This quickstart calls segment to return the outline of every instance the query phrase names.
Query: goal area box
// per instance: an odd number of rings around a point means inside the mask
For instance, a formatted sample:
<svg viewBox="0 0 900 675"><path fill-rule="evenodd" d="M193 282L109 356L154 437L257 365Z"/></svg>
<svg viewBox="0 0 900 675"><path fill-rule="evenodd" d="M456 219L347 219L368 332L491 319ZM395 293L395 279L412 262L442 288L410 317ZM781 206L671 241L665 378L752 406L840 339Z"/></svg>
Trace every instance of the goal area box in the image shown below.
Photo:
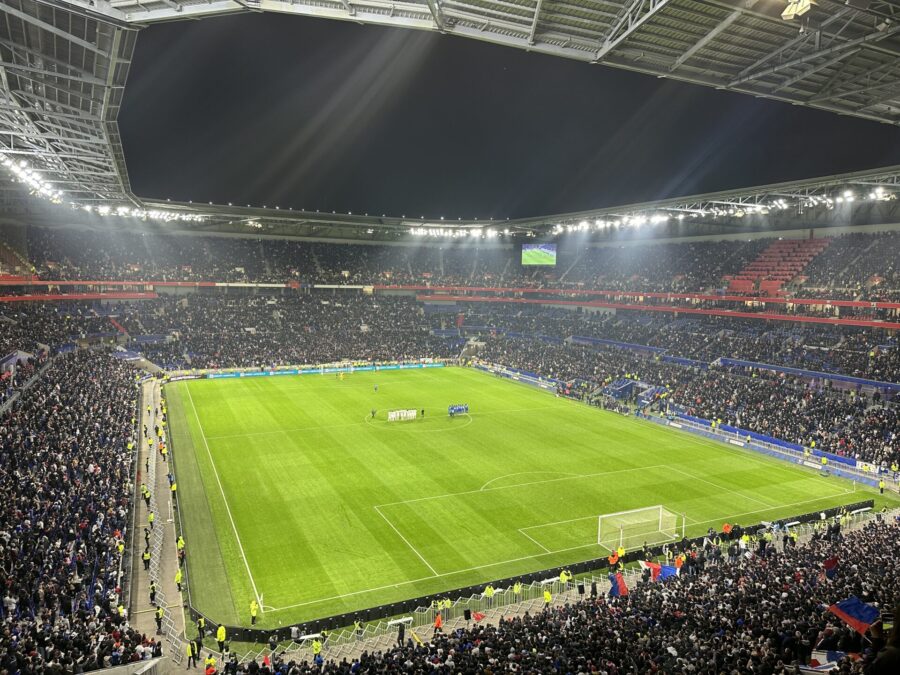
<svg viewBox="0 0 900 675"><path fill-rule="evenodd" d="M612 550L622 547L629 550L641 547L645 544L654 545L677 540L680 536L684 536L685 526L684 517L668 510L660 505L613 513L598 516L597 544L603 547Z"/></svg>

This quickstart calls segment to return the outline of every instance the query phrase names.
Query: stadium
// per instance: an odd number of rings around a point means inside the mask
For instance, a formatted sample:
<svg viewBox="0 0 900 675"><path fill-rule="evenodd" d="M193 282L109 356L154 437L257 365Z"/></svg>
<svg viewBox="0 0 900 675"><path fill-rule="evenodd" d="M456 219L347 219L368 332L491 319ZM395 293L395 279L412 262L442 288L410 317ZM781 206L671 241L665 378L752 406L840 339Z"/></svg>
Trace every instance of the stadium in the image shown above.
<svg viewBox="0 0 900 675"><path fill-rule="evenodd" d="M207 675L396 672L883 674L900 672L900 368L900 8L890 0L553 0L290 0L0 0L0 302L1 668L8 673L164 673L201 668ZM319 209L267 205L284 196L318 200ZM265 68L240 64L254 53L270 60Z"/></svg>

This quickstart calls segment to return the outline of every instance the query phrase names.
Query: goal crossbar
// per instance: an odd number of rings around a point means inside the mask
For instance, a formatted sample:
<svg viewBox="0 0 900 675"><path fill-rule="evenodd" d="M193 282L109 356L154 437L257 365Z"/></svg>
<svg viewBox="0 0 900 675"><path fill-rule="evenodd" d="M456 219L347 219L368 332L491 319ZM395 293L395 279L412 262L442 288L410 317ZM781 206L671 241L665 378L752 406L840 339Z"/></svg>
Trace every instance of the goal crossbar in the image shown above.
<svg viewBox="0 0 900 675"><path fill-rule="evenodd" d="M640 508L598 515L597 544L611 550L619 548L632 549L646 544L657 544L678 539L679 535L683 537L685 533L685 516L670 511L661 505Z"/></svg>

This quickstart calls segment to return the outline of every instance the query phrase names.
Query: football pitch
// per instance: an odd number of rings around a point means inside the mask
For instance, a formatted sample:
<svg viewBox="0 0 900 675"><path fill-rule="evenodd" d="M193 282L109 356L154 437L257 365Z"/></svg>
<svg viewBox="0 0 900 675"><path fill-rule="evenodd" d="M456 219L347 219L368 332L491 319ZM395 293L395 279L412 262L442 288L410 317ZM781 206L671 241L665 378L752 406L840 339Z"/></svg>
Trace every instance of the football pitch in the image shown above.
<svg viewBox="0 0 900 675"><path fill-rule="evenodd" d="M865 499L875 494L847 482L723 444L556 397L544 391L468 368L451 368L353 373L340 380L334 374L181 381L166 386L182 523L188 545L188 575L193 605L218 622L248 625L250 599L260 596L265 609L257 625L272 628L604 556L609 552L597 544L597 515L656 505L685 516L689 537L728 521L750 524ZM387 422L387 409L425 408L424 420ZM469 403L470 414L448 418L447 405Z"/></svg>

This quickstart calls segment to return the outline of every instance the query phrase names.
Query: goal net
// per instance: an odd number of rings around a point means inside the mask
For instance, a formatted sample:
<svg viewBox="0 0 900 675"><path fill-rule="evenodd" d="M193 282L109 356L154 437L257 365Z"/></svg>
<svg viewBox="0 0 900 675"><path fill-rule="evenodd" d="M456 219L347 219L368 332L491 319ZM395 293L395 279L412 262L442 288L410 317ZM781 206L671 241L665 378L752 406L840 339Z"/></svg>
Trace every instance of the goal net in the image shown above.
<svg viewBox="0 0 900 675"><path fill-rule="evenodd" d="M646 542L649 546L674 540L684 535L684 519L660 505L643 508L602 515L598 516L598 544L611 550L621 547L632 549L641 547Z"/></svg>

